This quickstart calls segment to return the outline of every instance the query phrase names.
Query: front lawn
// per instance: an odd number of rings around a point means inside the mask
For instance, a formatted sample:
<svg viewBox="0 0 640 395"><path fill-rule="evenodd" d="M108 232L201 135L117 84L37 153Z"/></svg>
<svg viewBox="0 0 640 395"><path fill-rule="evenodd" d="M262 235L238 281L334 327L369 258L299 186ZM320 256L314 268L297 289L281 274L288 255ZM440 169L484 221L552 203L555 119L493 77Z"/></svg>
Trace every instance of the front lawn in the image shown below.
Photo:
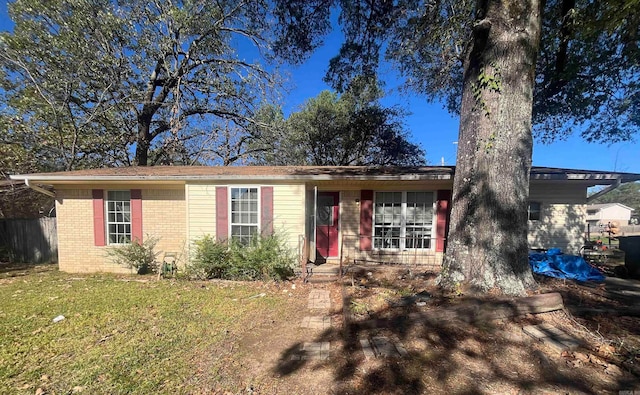
<svg viewBox="0 0 640 395"><path fill-rule="evenodd" d="M106 275L75 275L59 273L55 267L40 266L0 274L0 393L106 393L115 394L182 393L197 392L204 384L197 381L204 377L215 382L216 356L239 335L250 330L258 312L261 316L286 316L287 296L270 291L263 296L260 283L252 284L221 282L192 282L176 280L155 281L152 277L129 277ZM199 372L206 358L208 372ZM53 318L63 315L65 319L54 324Z"/></svg>

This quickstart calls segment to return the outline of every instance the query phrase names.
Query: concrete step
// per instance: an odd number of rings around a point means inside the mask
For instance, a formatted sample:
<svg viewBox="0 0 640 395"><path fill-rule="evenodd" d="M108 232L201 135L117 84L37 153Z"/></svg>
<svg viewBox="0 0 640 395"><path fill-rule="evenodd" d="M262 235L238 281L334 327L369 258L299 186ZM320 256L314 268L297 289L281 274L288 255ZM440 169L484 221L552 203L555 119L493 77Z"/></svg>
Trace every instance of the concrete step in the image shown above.
<svg viewBox="0 0 640 395"><path fill-rule="evenodd" d="M329 283L338 281L340 278L339 276L321 275L314 275L307 277L307 283L313 283L317 284L322 283Z"/></svg>
<svg viewBox="0 0 640 395"><path fill-rule="evenodd" d="M309 263L306 267L306 281L312 283L326 283L338 281L340 278L340 265L327 263L319 265ZM344 266L343 269L344 272Z"/></svg>
<svg viewBox="0 0 640 395"><path fill-rule="evenodd" d="M307 267L307 272L311 274L326 275L339 275L340 271L340 265L336 264L324 264L320 265L308 264Z"/></svg>

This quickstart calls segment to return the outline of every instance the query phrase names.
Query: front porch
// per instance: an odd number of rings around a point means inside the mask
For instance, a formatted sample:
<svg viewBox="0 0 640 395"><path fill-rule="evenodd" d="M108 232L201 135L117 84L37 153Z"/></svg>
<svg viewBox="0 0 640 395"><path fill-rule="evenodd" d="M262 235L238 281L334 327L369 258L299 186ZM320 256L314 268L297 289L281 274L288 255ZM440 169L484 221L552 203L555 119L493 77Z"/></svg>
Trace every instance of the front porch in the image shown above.
<svg viewBox="0 0 640 395"><path fill-rule="evenodd" d="M439 180L421 180L397 182L365 181L346 183L339 181L315 185L306 184L305 207L305 232L301 244L301 262L307 272L326 275L336 275L355 265L403 265L418 266L430 271L439 272L442 263L446 241L451 192L449 183Z"/></svg>

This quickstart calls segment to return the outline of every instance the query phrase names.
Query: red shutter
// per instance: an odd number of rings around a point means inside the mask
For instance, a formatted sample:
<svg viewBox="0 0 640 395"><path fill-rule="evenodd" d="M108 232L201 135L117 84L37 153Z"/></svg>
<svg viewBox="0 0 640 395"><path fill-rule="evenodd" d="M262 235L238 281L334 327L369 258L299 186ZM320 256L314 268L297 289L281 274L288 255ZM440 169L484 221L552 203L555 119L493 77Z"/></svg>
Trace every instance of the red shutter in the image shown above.
<svg viewBox="0 0 640 395"><path fill-rule="evenodd" d="M372 249L373 211L373 190L361 190L360 209L360 251L367 251Z"/></svg>
<svg viewBox="0 0 640 395"><path fill-rule="evenodd" d="M273 197L273 187L269 186L264 186L266 187L261 187L261 232L263 236L268 236L273 234L273 204L274 206Z"/></svg>
<svg viewBox="0 0 640 395"><path fill-rule="evenodd" d="M131 229L132 241L136 241L139 243L143 243L142 218L142 195L140 189L132 189L130 192L131 223Z"/></svg>
<svg viewBox="0 0 640 395"><path fill-rule="evenodd" d="M228 219L228 187L216 187L216 237L218 241L226 241L228 238L228 228L229 224Z"/></svg>
<svg viewBox="0 0 640 395"><path fill-rule="evenodd" d="M448 223L450 210L451 192L450 190L437 190L437 200L436 213L437 217L436 222L436 252L444 252L446 248L446 238L448 230Z"/></svg>
<svg viewBox="0 0 640 395"><path fill-rule="evenodd" d="M94 229L94 246L106 246L105 231L105 221L104 214L105 216L104 201L104 191L100 189L92 189L93 207Z"/></svg>

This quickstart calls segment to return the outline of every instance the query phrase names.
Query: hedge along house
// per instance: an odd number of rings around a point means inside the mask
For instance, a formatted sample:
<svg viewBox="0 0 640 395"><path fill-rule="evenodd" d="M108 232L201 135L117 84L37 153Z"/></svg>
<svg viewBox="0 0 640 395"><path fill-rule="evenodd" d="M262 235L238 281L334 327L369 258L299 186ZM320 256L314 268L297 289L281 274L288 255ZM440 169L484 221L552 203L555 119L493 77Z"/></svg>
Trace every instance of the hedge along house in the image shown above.
<svg viewBox="0 0 640 395"><path fill-rule="evenodd" d="M38 191L51 194L38 185L52 185L56 201L60 269L69 272L126 272L130 271L111 262L106 253L107 249L134 240L158 237L157 251L178 253L182 266L188 261L192 241L209 234L222 241L230 239L245 241L254 234L278 232L303 263L376 262L422 264L433 270L439 269L445 252L454 172L454 167L387 168L339 167L198 167L162 166L115 168L11 176ZM558 247L569 253L577 253L582 245L586 219L587 187L605 185L612 188L624 182L640 180L639 174L544 168L534 168L531 173L529 215L529 243L532 248Z"/></svg>

